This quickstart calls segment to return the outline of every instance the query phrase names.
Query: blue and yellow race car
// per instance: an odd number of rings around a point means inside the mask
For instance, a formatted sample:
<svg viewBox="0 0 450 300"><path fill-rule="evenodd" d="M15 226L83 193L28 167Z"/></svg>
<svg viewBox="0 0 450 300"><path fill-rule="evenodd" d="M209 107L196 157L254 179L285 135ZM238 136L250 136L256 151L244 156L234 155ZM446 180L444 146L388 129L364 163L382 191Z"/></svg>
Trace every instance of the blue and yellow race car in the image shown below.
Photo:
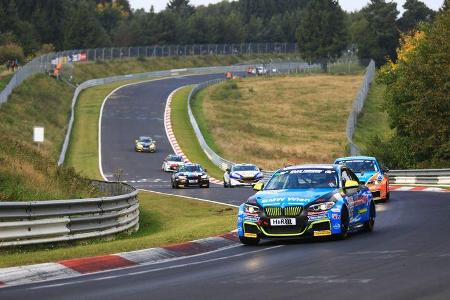
<svg viewBox="0 0 450 300"><path fill-rule="evenodd" d="M375 157L365 156L354 156L350 157L344 157L336 159L335 164L344 164L354 172L358 178L361 183L366 185L370 190L375 200L379 200L386 201L390 199L389 178L387 173L390 169L382 167Z"/></svg>
<svg viewBox="0 0 450 300"><path fill-rule="evenodd" d="M320 165L316 164L285 167L275 172L266 184L259 182L253 188L259 191L239 207L237 227L239 240L245 245L256 245L262 238L297 238L307 236L315 237L330 236L345 238L349 232L361 229L369 232L373 230L376 216L375 206L371 192L367 187L359 183L357 176L348 168L344 165Z"/></svg>

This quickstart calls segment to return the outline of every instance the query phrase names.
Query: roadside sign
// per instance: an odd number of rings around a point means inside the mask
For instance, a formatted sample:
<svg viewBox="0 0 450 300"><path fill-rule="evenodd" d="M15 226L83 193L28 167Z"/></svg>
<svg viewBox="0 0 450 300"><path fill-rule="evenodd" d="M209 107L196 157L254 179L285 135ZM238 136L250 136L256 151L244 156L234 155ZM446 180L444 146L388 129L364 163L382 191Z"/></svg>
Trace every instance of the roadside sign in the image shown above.
<svg viewBox="0 0 450 300"><path fill-rule="evenodd" d="M44 127L37 127L37 126L33 128L33 140L34 142L43 143L44 141Z"/></svg>

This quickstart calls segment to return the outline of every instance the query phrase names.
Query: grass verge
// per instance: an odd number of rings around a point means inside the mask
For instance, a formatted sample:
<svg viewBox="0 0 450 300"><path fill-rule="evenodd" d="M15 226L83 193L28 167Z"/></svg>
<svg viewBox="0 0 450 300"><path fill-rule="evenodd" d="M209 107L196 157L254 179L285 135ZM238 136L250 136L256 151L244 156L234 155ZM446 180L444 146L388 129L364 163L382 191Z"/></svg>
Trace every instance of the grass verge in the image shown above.
<svg viewBox="0 0 450 300"><path fill-rule="evenodd" d="M230 161L254 163L266 169L275 169L287 164L312 163L329 163L339 156L345 155L346 142L345 131L346 122L353 101L364 75L319 75L280 76L274 77L255 77L226 82L209 88L201 94L202 110L196 110L196 117L201 121L204 135L216 142L209 144Z"/></svg>
<svg viewBox="0 0 450 300"><path fill-rule="evenodd" d="M68 118L73 90L66 84L43 75L39 75L29 78L14 90L7 102L1 106L0 111L0 201L41 200L92 197L99 194L89 186L89 182L78 175L71 168L57 168L56 161L63 141ZM39 148L33 141L33 126L43 126L45 130L45 141Z"/></svg>
<svg viewBox="0 0 450 300"><path fill-rule="evenodd" d="M47 245L20 247L0 250L0 267L6 267L55 261L65 259L108 254L135 250L152 247L158 247L221 234L230 231L235 228L236 209L232 208L189 199L146 192L140 192L140 227L139 231L130 235L124 234L117 236L114 240L102 239L64 243L53 245Z"/></svg>
<svg viewBox="0 0 450 300"><path fill-rule="evenodd" d="M370 90L363 109L357 122L353 138L353 140L363 153L368 152L370 145L370 140L377 135L383 139L383 140L388 138L393 134L393 130L389 126L388 116L387 112L383 110L384 101L383 94L384 96L385 87L383 84L377 83L375 79L371 85Z"/></svg>
<svg viewBox="0 0 450 300"><path fill-rule="evenodd" d="M180 89L177 93L175 93L172 100L171 117L172 127L178 143L181 148L190 161L198 163L208 170L209 175L217 179L221 179L223 176L223 171L211 162L202 149L196 137L190 122L188 112L188 103L187 99L189 94L193 87L191 86Z"/></svg>

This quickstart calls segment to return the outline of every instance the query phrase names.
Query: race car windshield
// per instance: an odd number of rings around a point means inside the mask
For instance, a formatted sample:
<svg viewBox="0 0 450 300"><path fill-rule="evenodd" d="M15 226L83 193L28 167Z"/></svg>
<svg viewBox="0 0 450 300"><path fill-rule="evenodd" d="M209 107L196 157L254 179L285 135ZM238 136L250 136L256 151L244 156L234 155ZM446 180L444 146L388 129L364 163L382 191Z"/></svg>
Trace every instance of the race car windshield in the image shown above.
<svg viewBox="0 0 450 300"><path fill-rule="evenodd" d="M325 169L294 169L292 170L288 170L282 171L275 173L266 186L265 190L297 189L326 188L338 188L338 178L335 170Z"/></svg>
<svg viewBox="0 0 450 300"><path fill-rule="evenodd" d="M180 162L182 161L182 157L181 156L177 156L173 155L175 156L169 156L167 160L170 161L176 162Z"/></svg>
<svg viewBox="0 0 450 300"><path fill-rule="evenodd" d="M139 140L139 142L144 143L151 143L152 141L152 139L150 138L146 138L140 137Z"/></svg>
<svg viewBox="0 0 450 300"><path fill-rule="evenodd" d="M355 173L368 172L372 172L377 171L377 168L374 162L375 161L367 160L354 160L350 161L343 161L347 167L349 167Z"/></svg>
<svg viewBox="0 0 450 300"><path fill-rule="evenodd" d="M233 172L246 171L258 171L258 168L256 166L250 165L237 165L239 166L234 166L232 169Z"/></svg>
<svg viewBox="0 0 450 300"><path fill-rule="evenodd" d="M179 169L179 172L201 172L203 171L201 167L199 166L194 166L190 165L192 166L184 166Z"/></svg>

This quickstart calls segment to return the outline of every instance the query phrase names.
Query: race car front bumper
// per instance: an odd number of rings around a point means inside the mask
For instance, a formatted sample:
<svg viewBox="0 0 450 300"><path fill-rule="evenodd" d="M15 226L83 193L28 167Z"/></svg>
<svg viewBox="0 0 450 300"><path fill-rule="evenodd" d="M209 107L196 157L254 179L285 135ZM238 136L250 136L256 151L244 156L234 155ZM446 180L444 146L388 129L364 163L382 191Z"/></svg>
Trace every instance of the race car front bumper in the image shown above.
<svg viewBox="0 0 450 300"><path fill-rule="evenodd" d="M313 237L317 237L328 236L341 233L340 217L340 213L331 211L329 211L316 215L308 216L308 212L304 212L295 218L295 226L271 226L271 218L254 215L249 215L242 212L238 217L238 235L243 237L252 238L257 238L261 239L266 238L290 238Z"/></svg>
<svg viewBox="0 0 450 300"><path fill-rule="evenodd" d="M186 187L195 186L205 186L209 185L209 178L205 178L198 177L194 178L178 178L174 180L177 185Z"/></svg>
<svg viewBox="0 0 450 300"><path fill-rule="evenodd" d="M255 179L257 178L242 179L230 178L230 186L252 186L254 185L262 179L262 178Z"/></svg>

